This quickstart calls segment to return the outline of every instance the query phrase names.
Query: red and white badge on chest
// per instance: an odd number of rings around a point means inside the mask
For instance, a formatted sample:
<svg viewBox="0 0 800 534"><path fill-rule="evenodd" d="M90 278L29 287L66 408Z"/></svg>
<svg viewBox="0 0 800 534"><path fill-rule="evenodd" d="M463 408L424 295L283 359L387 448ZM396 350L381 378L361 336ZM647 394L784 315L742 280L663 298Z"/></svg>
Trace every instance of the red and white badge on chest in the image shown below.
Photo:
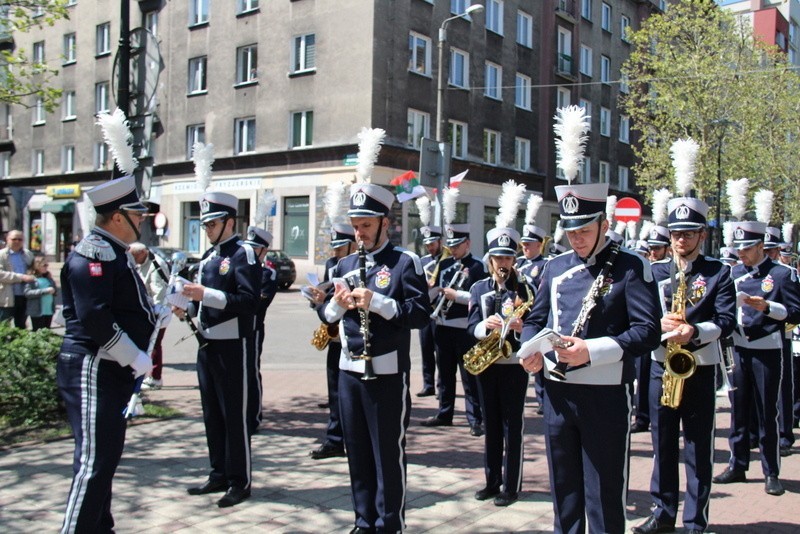
<svg viewBox="0 0 800 534"><path fill-rule="evenodd" d="M101 263L89 263L89 273L91 277L99 277L103 276L103 272L102 265Z"/></svg>

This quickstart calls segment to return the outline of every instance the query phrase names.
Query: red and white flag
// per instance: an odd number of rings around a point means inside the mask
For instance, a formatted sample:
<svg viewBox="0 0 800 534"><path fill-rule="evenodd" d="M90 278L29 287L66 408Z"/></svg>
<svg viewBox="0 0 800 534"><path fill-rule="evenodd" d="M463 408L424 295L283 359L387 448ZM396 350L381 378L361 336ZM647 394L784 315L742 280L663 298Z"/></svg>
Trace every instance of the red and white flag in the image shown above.
<svg viewBox="0 0 800 534"><path fill-rule="evenodd" d="M451 188L455 188L459 187L460 183L462 182L468 171L469 170L466 170L454 176L449 179L449 185Z"/></svg>

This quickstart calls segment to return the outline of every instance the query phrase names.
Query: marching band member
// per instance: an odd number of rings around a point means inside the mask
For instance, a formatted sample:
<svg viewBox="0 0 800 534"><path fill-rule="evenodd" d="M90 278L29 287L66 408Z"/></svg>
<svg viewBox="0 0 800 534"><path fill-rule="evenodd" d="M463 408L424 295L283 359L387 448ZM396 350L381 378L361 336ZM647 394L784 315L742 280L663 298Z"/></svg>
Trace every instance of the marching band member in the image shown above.
<svg viewBox="0 0 800 534"><path fill-rule="evenodd" d="M426 195L418 198L416 202L423 225L420 229L423 245L428 253L420 259L427 281L432 282L438 266L442 258L443 252L441 241L442 236L441 227L429 225L431 213L430 199ZM436 359L434 335L435 323L431 318L428 325L419 330L419 336L422 364L423 386L420 391L416 393L416 397L424 397L436 395Z"/></svg>
<svg viewBox="0 0 800 534"><path fill-rule="evenodd" d="M784 332L782 352L781 358L782 362L781 389L778 408L779 416L779 452L781 456L791 456L791 449L795 441L793 430L793 420L794 378L792 348L792 332L794 328L787 326ZM793 228L793 223L785 223L782 229L768 227L767 231L768 235L765 242L765 250L769 247L770 257L773 261L778 262L794 269L791 265L783 261L785 241L790 241ZM795 268L795 278L798 275Z"/></svg>
<svg viewBox="0 0 800 534"><path fill-rule="evenodd" d="M677 181L683 197L670 199L668 226L673 256L652 264L653 273L658 285L662 313L661 332L674 334L668 341L692 353L695 366L694 371L682 369L678 371L690 376L676 380L672 374L665 383L667 349L666 341L654 351L649 386L654 462L650 488L653 499L652 515L643 523L633 529L633 533L644 534L674 531L679 505L679 473L681 428L683 432L686 487L683 509L683 523L687 532L700 534L707 528L713 464L714 445L716 373L721 357L718 340L731 334L735 325L735 293L729 267L718 260L702 255L701 248L707 236L707 205L698 199L687 196L692 186L693 167L698 146L693 140L678 140L672 148ZM682 304L683 313L673 313L675 304L672 300L678 292L687 296ZM682 393L674 394L677 380L681 380ZM663 395L670 396L664 405Z"/></svg>
<svg viewBox="0 0 800 534"><path fill-rule="evenodd" d="M627 491L629 434L631 411L630 387L634 377L633 357L653 350L659 343L657 324L660 315L655 284L649 265L641 258L604 238L608 225L604 209L608 193L608 184L571 184L583 159L583 145L589 122L582 107L572 106L558 110L558 165L564 172L570 185L556 187L561 219L573 252L557 256L546 264L540 285L550 290L536 300L531 313L525 320L521 339L525 343L545 328L552 329L564 345L546 353L520 354L524 368L530 372L539 372L545 363L544 429L554 508L554 532L585 532L587 525L590 532L622 533L625 528L625 504ZM563 381L556 379L553 373L557 361L567 366Z"/></svg>

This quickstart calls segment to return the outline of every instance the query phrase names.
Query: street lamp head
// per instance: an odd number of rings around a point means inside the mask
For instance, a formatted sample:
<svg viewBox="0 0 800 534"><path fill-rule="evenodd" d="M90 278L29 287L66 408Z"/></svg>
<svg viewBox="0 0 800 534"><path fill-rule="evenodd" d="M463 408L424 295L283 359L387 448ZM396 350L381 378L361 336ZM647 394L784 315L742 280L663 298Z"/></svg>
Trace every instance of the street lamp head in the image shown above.
<svg viewBox="0 0 800 534"><path fill-rule="evenodd" d="M484 10L484 5L480 4L472 4L465 10L464 14L467 15L474 13L479 12Z"/></svg>

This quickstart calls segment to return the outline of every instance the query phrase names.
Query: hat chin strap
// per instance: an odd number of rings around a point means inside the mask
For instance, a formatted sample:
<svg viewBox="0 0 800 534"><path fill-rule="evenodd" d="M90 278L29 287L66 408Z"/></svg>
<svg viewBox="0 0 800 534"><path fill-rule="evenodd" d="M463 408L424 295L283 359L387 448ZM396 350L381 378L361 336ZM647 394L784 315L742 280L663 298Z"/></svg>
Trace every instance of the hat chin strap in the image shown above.
<svg viewBox="0 0 800 534"><path fill-rule="evenodd" d="M212 246L216 246L219 242L221 239L222 235L224 232L225 226L228 219L229 221L229 217L230 216L226 215L222 217L222 220L220 226L220 230L215 239L211 241Z"/></svg>
<svg viewBox="0 0 800 534"><path fill-rule="evenodd" d="M134 232L136 237L135 241L139 241L141 237L141 234L138 228L138 226L133 223L128 214L127 210L121 208L119 211Z"/></svg>

